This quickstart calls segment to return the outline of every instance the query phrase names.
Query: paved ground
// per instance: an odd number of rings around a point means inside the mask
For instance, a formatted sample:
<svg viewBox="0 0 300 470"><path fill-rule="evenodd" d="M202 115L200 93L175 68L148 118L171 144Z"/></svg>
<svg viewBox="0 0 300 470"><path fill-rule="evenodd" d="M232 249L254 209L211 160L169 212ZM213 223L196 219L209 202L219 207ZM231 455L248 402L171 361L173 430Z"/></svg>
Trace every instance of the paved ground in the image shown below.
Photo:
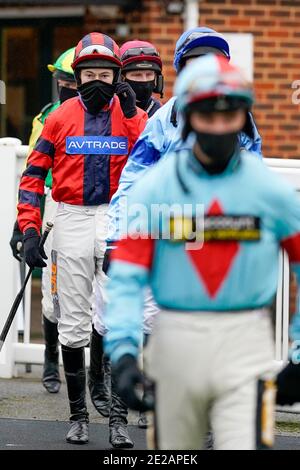
<svg viewBox="0 0 300 470"><path fill-rule="evenodd" d="M108 439L108 432L107 419L100 416L93 407L88 396L88 407L90 414L90 443L83 446L76 446L65 443L65 438L68 428L68 412L66 386L63 381L60 393L55 395L48 393L42 386L40 380L41 366L34 366L29 374L25 372L24 366L20 366L19 371L20 377L15 379L0 379L0 450L18 449L27 450L59 450L63 449L70 450L107 450L111 449ZM277 424L276 449L295 450L300 448L300 414L294 412L299 410L294 408L289 412L277 413ZM137 414L129 413L129 431L135 443L135 449L146 449L146 444L145 432L137 427Z"/></svg>
<svg viewBox="0 0 300 470"><path fill-rule="evenodd" d="M68 423L60 421L51 421L16 419L0 419L0 451L3 450L111 450L112 448L108 441L108 428L106 424L90 424L90 442L82 446L70 445L65 440L65 436L68 430ZM286 435L276 436L275 450L300 450L300 438L295 436ZM135 444L134 450L141 450L146 449L146 438L145 431L141 430L136 426L129 426L129 432Z"/></svg>
<svg viewBox="0 0 300 470"><path fill-rule="evenodd" d="M65 441L65 436L69 428L68 422L15 419L0 419L0 450L111 450L112 448L109 443L108 438L108 426L104 424L90 424L90 440L88 444L78 446L69 444ZM129 426L129 432L135 444L134 450L146 449L146 444L145 431L141 430L136 426Z"/></svg>
<svg viewBox="0 0 300 470"><path fill-rule="evenodd" d="M42 370L41 366L33 366L31 374L26 373L24 366L19 366L19 377L14 379L0 379L0 450L9 449L36 450L59 450L63 449L70 450L101 450L110 449L108 430L108 419L100 416L94 408L90 400L88 389L87 394L88 408L90 416L90 442L83 446L68 445L64 439L69 427L68 420L68 406L66 385L64 379L60 392L56 394L49 394L43 387L40 380ZM145 431L137 427L138 414L131 412L129 416L129 432L135 443L135 449L146 449Z"/></svg>
<svg viewBox="0 0 300 470"><path fill-rule="evenodd" d="M19 371L20 377L13 379L0 379L0 418L7 418L42 420L63 421L67 421L69 416L67 393L65 381L63 381L59 394L49 394L42 385L40 379L42 370L41 366L33 366L31 374L26 374L24 370L24 366L20 366ZM88 410L90 414L90 423L107 423L107 419L100 416L94 408L90 400L88 389L87 394ZM138 415L132 412L129 416L129 424L137 424ZM60 375L63 377L62 370Z"/></svg>
<svg viewBox="0 0 300 470"><path fill-rule="evenodd" d="M278 450L300 450L300 437L288 435L285 436L281 435L282 436L277 436L276 441L275 449Z"/></svg>
<svg viewBox="0 0 300 470"><path fill-rule="evenodd" d="M65 440L65 436L68 430L68 423L56 421L27 420L19 419L0 419L0 426L1 430L0 437L0 450L92 450L110 450L111 448L108 442L108 432L107 425L101 424L90 424L90 442L83 446L69 445ZM277 436L276 445L276 450L300 450L300 438L289 436ZM129 426L129 432L134 441L135 445L134 450L146 449L146 442L145 431L141 430L135 426Z"/></svg>

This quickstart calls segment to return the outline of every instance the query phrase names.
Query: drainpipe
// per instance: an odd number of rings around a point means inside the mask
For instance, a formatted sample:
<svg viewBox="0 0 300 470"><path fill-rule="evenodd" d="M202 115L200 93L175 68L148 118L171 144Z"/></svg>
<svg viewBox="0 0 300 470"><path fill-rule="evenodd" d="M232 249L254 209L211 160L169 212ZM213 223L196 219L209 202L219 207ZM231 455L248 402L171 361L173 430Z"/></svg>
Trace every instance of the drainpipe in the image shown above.
<svg viewBox="0 0 300 470"><path fill-rule="evenodd" d="M202 0L185 0L184 15L184 29L185 31L192 28L199 26L200 16L200 1Z"/></svg>

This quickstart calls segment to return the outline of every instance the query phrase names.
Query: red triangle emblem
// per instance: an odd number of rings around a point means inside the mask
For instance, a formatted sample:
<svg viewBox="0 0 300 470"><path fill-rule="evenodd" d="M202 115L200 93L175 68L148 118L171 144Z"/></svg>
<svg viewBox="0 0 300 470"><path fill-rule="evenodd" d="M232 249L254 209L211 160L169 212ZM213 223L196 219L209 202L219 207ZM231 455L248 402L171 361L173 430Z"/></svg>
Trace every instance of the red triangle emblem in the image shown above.
<svg viewBox="0 0 300 470"><path fill-rule="evenodd" d="M194 267L202 281L207 291L208 295L212 298L216 296L230 270L234 260L238 253L239 249L239 243L235 241L222 242L216 241L204 242L203 247L198 250L187 250L187 253ZM223 214L222 208L217 200L214 200L207 213L214 215Z"/></svg>

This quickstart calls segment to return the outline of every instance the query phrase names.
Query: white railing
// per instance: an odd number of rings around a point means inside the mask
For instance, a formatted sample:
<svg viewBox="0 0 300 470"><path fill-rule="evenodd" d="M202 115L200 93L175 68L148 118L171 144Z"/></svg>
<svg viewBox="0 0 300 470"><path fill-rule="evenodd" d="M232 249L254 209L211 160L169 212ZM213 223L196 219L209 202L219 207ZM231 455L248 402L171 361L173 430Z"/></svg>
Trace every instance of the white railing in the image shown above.
<svg viewBox="0 0 300 470"><path fill-rule="evenodd" d="M12 257L9 242L16 216L16 198L19 179L24 167L24 162L28 152L28 146L21 145L21 140L8 138L0 140L0 162L1 166L0 179L0 218L1 222L0 239L0 303L1 307L0 316L0 329L2 329L16 295L20 288L20 264ZM8 378L16 375L16 364L20 363L27 364L43 364L44 345L30 343L31 286L29 282L25 295L25 305L24 312L21 304L16 318L8 335L0 355L0 377ZM289 266L286 253L281 254L276 305L276 353L275 358L279 366L287 360L288 346L289 300ZM296 189L300 191L300 160L264 159L267 165L287 179ZM18 334L19 330L23 330L23 342L18 342ZM85 348L87 366L89 363L89 349Z"/></svg>
<svg viewBox="0 0 300 470"><path fill-rule="evenodd" d="M27 285L25 293L23 302L21 303L17 313L17 329L18 333L22 333L23 337L23 342L29 344L30 342L30 334L31 312L31 281ZM16 179L16 193L15 197L17 198L17 187L18 187L20 178L24 169L29 147L26 145L21 145L21 140L20 143L16 147L16 168L17 172ZM14 263L15 281L15 292L17 293L20 289L23 282L24 278L28 271L28 268L24 261L22 264L18 263ZM6 138L3 142L7 142ZM1 144L1 138L0 140L0 146ZM23 275L21 274L23 270Z"/></svg>
<svg viewBox="0 0 300 470"><path fill-rule="evenodd" d="M278 363L278 366L283 365L287 360L288 356L289 338L288 334L289 324L289 303L290 281L290 272L288 258L286 253L282 252L280 256L280 263L276 301L276 316L275 339L275 343L276 347L275 352L275 359ZM298 191L300 191L300 160L277 159L271 158L269 159L265 159L266 164L276 172L277 172L291 184Z"/></svg>
<svg viewBox="0 0 300 470"><path fill-rule="evenodd" d="M17 292L18 287L17 274L17 263L12 256L8 246L16 216L16 199L19 168L18 163L22 160L17 158L18 152L22 153L23 147L18 139L0 139L0 162L2 170L0 173L0 216L1 223L0 238L0 251L1 255L0 274L0 303L1 307L0 322L0 328L2 328ZM13 344L17 342L17 319L16 319L8 335L4 346L0 355L0 377L11 377L14 373L14 365L15 361Z"/></svg>

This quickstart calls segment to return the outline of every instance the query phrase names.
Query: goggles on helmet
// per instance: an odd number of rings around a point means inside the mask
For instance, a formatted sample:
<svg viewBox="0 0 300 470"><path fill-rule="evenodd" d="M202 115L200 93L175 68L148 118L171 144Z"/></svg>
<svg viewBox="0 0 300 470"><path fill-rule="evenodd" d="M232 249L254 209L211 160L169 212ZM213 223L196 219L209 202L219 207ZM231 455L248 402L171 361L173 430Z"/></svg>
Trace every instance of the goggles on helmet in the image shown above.
<svg viewBox="0 0 300 470"><path fill-rule="evenodd" d="M155 48L149 47L138 47L134 48L131 48L125 51L121 58L122 61L126 60L126 59L143 55L148 56L155 56L159 57L159 54Z"/></svg>
<svg viewBox="0 0 300 470"><path fill-rule="evenodd" d="M87 55L91 55L95 53L107 56L118 58L110 49L102 45L91 45L86 47L80 51L77 57L82 57Z"/></svg>

